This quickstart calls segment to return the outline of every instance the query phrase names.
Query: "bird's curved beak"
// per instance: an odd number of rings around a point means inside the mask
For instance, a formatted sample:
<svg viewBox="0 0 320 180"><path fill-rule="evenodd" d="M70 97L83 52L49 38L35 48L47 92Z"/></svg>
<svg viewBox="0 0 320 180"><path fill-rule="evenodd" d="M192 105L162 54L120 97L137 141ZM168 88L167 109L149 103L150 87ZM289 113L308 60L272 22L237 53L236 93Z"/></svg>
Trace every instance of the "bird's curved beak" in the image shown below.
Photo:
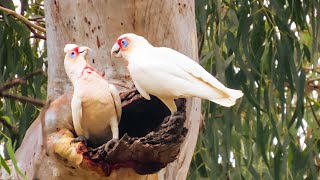
<svg viewBox="0 0 320 180"><path fill-rule="evenodd" d="M91 51L92 51L89 47L81 46L83 47L79 47L78 52L79 50L80 55L83 56L86 61L88 61L88 52Z"/></svg>
<svg viewBox="0 0 320 180"><path fill-rule="evenodd" d="M83 47L79 47L79 53L83 56L87 55L89 50L92 51L89 47L81 46Z"/></svg>
<svg viewBox="0 0 320 180"><path fill-rule="evenodd" d="M118 57L118 58L122 57L121 50L120 49L120 45L119 47L118 43L115 43L112 48L111 51L111 57Z"/></svg>

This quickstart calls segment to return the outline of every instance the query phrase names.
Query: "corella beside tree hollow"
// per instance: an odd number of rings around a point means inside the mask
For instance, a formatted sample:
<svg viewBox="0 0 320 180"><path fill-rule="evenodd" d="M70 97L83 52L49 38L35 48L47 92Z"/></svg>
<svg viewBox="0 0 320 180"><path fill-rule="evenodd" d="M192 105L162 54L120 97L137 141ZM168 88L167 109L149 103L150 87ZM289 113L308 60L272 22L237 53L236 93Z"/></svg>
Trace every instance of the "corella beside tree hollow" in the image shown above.
<svg viewBox="0 0 320 180"><path fill-rule="evenodd" d="M65 69L68 76L71 81L74 88L74 92L71 103L73 123L75 131L81 141L81 137L91 142L93 146L101 145L111 139L116 142L119 138L119 133L118 126L121 116L122 109L119 94L114 85L108 83L108 82L104 77L88 64L86 59L89 48L87 47L80 47L76 45L67 44L64 49L66 53L64 64Z"/></svg>
<svg viewBox="0 0 320 180"><path fill-rule="evenodd" d="M203 99L207 99L220 105L228 107L234 105L237 99L243 96L243 91L231 89L226 87L197 63L188 57L172 49L164 47L153 47L144 37L131 33L121 35L113 46L111 52L111 56L125 59L128 63L128 69L134 84L141 95L146 99L150 100L150 94L158 97L170 110L172 114L177 111L174 99L179 98L198 97Z"/></svg>

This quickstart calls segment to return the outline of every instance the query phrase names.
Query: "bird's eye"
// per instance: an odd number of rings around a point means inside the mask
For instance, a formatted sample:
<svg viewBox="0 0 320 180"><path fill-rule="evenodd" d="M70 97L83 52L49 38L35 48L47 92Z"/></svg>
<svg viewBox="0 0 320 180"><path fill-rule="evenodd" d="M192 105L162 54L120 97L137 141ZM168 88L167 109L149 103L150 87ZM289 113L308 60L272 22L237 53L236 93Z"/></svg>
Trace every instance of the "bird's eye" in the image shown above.
<svg viewBox="0 0 320 180"><path fill-rule="evenodd" d="M123 48L127 48L128 44L128 41L125 39L124 38L121 42L121 44Z"/></svg>
<svg viewBox="0 0 320 180"><path fill-rule="evenodd" d="M75 58L76 54L73 50L70 54L70 58L72 59Z"/></svg>

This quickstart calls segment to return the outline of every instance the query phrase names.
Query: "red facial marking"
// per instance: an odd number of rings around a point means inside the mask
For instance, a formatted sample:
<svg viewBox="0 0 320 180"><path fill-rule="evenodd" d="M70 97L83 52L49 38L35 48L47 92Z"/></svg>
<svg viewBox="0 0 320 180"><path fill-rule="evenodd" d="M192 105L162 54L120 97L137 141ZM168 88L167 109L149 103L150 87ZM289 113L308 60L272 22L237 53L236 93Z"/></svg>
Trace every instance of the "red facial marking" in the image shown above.
<svg viewBox="0 0 320 180"><path fill-rule="evenodd" d="M122 48L122 46L121 41L125 38L120 38L122 39L118 39L117 42L117 43L120 47L121 50Z"/></svg>
<svg viewBox="0 0 320 180"><path fill-rule="evenodd" d="M79 47L75 47L73 50L78 54L79 54Z"/></svg>
<svg viewBox="0 0 320 180"><path fill-rule="evenodd" d="M74 57L72 58L71 55L72 52L75 53L76 57L75 55L76 58L79 54L79 47L76 47L72 49L69 53L69 55L72 59L74 59Z"/></svg>

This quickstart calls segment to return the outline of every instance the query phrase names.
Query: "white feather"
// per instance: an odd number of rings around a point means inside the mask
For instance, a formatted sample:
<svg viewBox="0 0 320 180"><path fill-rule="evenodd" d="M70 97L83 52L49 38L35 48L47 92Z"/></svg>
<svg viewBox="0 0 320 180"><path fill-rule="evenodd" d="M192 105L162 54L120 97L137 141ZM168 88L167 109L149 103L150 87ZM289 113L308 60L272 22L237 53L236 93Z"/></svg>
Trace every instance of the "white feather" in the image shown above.
<svg viewBox="0 0 320 180"><path fill-rule="evenodd" d="M82 103L80 98L74 94L73 95L71 102L72 114L74 128L77 134L80 135L84 136L88 136L83 129L81 125L82 117Z"/></svg>
<svg viewBox="0 0 320 180"><path fill-rule="evenodd" d="M67 53L65 57L64 64L66 72L73 85L74 89L71 105L72 115L74 128L78 136L83 136L91 141L94 146L100 145L113 138L119 139L118 123L121 117L121 101L118 92L114 86L108 84L107 80L103 77L87 63L84 57L87 55L87 47L79 47L80 51L78 55L73 60L70 54L72 49L79 46L71 44L67 44L64 49ZM83 50L84 54L80 54Z"/></svg>
<svg viewBox="0 0 320 180"><path fill-rule="evenodd" d="M66 53L71 50L75 48L76 47L78 47L78 45L74 44L66 44L64 48L64 53Z"/></svg>
<svg viewBox="0 0 320 180"><path fill-rule="evenodd" d="M231 106L235 104L236 99L242 97L243 93L239 90L230 89L226 87L198 64L188 57L172 49L163 47L152 47L144 38L130 34L132 42L138 44L132 46L130 53L126 53L124 58L126 58L129 62L128 69L135 84L141 89L143 94L151 94L163 99L174 99L182 97L198 97L212 101L223 106Z"/></svg>
<svg viewBox="0 0 320 180"><path fill-rule="evenodd" d="M118 90L116 88L113 84L109 84L109 89L113 99L115 108L117 113L117 119L120 121L122 113L122 108L121 101Z"/></svg>

